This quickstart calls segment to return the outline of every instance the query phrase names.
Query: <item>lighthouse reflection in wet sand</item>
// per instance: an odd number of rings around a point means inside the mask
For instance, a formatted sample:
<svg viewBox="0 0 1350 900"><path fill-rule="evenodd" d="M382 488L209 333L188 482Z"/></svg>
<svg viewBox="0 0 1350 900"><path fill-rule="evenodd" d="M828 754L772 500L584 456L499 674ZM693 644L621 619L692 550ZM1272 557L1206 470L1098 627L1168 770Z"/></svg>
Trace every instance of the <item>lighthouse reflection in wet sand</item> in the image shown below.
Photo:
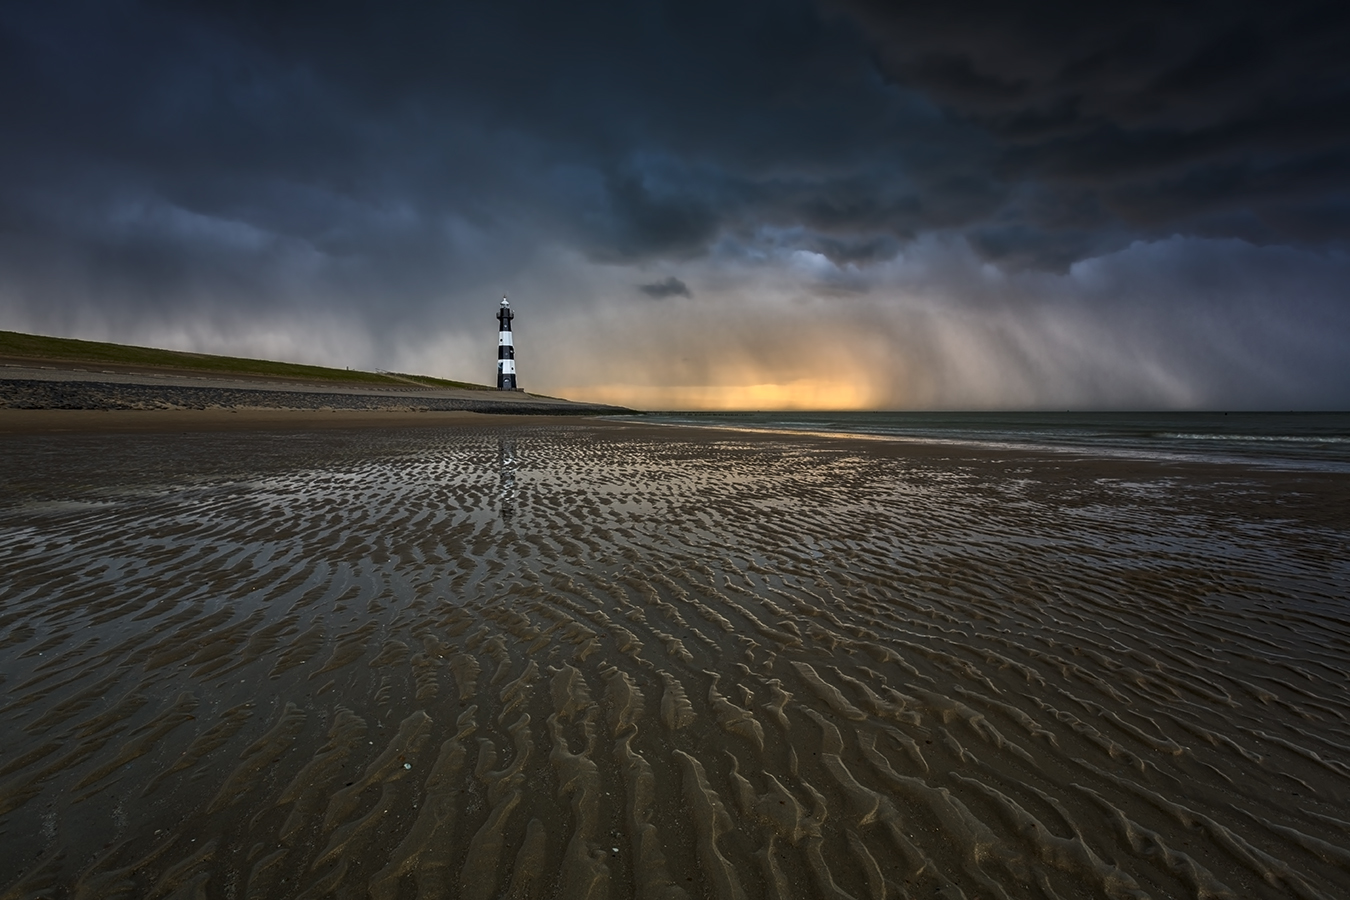
<svg viewBox="0 0 1350 900"><path fill-rule="evenodd" d="M497 386L499 390L517 390L517 386L511 323L514 315L509 306L508 300L504 295L497 317L499 324L499 340L497 378Z"/></svg>

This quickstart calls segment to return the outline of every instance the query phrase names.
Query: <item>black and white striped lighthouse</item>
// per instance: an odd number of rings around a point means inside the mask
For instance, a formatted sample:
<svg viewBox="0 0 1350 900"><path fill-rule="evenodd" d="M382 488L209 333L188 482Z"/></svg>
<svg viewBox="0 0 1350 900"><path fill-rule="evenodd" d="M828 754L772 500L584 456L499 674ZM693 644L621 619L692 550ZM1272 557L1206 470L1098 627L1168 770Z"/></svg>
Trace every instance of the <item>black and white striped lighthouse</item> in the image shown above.
<svg viewBox="0 0 1350 900"><path fill-rule="evenodd" d="M504 295L497 316L499 323L499 338L497 380L498 390L517 391L517 385L511 324L514 315L509 306L508 300Z"/></svg>

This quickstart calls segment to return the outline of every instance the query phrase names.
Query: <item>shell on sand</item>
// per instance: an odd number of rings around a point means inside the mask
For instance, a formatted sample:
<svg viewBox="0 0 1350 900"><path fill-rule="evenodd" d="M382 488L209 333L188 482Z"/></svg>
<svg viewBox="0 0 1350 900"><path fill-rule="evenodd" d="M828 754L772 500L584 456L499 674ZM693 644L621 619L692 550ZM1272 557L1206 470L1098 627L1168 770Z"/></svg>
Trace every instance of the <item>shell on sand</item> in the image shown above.
<svg viewBox="0 0 1350 900"><path fill-rule="evenodd" d="M1350 897L1350 539L1350 493L1341 476L1145 463L576 422L565 424L291 433L7 437L0 449L0 897L300 897L739 898L762 897Z"/></svg>

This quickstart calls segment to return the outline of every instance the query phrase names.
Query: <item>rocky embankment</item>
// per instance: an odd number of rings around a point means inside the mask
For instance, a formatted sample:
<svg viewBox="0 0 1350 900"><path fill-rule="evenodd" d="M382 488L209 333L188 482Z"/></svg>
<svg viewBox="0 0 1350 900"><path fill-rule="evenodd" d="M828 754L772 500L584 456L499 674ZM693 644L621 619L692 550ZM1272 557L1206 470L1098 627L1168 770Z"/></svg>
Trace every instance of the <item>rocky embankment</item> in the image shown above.
<svg viewBox="0 0 1350 900"><path fill-rule="evenodd" d="M242 408L366 411L464 411L501 414L591 415L627 412L619 407L574 402L519 393L431 388L410 384L406 387L332 385L324 383L218 377L104 372L40 367L6 366L0 369L0 409L128 410Z"/></svg>

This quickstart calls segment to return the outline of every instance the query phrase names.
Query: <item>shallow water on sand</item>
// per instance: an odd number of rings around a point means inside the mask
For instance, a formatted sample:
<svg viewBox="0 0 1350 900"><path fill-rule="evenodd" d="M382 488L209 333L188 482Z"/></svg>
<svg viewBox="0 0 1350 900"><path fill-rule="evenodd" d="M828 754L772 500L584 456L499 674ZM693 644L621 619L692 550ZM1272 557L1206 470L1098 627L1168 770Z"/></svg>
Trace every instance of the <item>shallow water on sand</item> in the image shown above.
<svg viewBox="0 0 1350 900"><path fill-rule="evenodd" d="M1350 495L1344 475L1108 461L709 431L577 424L558 427L5 439L0 455L0 897L763 897L1341 897L1350 895Z"/></svg>
<svg viewBox="0 0 1350 900"><path fill-rule="evenodd" d="M1350 473L1350 412L1062 412L830 412L645 413L625 418L636 421L707 425L758 430L883 436L889 439L1045 450L1120 458L1240 462L1256 465Z"/></svg>

